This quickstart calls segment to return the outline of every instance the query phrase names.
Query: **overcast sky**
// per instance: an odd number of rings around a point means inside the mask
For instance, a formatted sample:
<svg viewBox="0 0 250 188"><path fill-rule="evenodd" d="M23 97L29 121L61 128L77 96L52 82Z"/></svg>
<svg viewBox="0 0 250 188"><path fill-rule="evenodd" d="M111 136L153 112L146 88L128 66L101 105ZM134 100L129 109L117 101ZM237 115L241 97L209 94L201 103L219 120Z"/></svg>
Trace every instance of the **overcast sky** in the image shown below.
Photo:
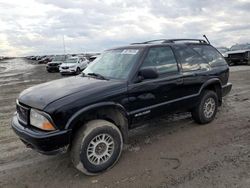
<svg viewBox="0 0 250 188"><path fill-rule="evenodd" d="M63 54L63 35L65 39L66 50L68 53L87 52L97 52L109 48L126 44L153 39L164 38L201 38L202 34L206 34L214 46L230 46L233 44L243 42L250 42L250 0L142 0L71 0L0 0L0 56L4 55L19 56L37 54Z"/></svg>

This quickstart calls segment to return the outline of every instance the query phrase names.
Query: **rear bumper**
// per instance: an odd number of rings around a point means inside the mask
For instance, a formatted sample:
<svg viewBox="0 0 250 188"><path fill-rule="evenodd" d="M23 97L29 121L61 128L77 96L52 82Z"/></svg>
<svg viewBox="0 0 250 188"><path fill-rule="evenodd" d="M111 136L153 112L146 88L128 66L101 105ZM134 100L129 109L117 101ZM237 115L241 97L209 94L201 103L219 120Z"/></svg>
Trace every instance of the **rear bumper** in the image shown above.
<svg viewBox="0 0 250 188"><path fill-rule="evenodd" d="M59 131L59 130L51 132L45 132L34 130L27 128L20 124L18 120L16 115L15 115L12 120L11 125L14 131L19 137L26 145L26 146L36 150L41 153L49 155L58 153L64 151L67 146L69 145L70 141L71 130L67 130Z"/></svg>
<svg viewBox="0 0 250 188"><path fill-rule="evenodd" d="M231 90L232 88L232 84L230 83L225 84L227 85L222 86L222 97L226 96Z"/></svg>

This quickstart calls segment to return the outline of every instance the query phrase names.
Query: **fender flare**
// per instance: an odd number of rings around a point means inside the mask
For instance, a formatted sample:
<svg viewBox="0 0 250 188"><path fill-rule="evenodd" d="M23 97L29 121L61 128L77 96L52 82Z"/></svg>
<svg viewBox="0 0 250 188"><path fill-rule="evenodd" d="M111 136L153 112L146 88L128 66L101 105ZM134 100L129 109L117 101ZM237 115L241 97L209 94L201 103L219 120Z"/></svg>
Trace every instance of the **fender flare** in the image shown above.
<svg viewBox="0 0 250 188"><path fill-rule="evenodd" d="M213 78L211 79L210 79L203 84L200 89L198 95L201 95L202 91L207 87L211 85L219 85L219 89L218 91L216 87L215 90L216 88L216 93L217 93L220 104L222 101L222 85L221 81L217 78Z"/></svg>
<svg viewBox="0 0 250 188"><path fill-rule="evenodd" d="M125 125L119 125L119 127L121 131L124 138L124 141L127 141L128 134L129 120L129 116L126 110L121 104L113 102L99 102L101 103L96 103L85 107L79 110L70 117L66 124L65 129L73 129L74 126L77 122L80 116L81 116L85 113L86 113L91 110L93 110L104 107L115 107L123 116L126 120L126 121Z"/></svg>

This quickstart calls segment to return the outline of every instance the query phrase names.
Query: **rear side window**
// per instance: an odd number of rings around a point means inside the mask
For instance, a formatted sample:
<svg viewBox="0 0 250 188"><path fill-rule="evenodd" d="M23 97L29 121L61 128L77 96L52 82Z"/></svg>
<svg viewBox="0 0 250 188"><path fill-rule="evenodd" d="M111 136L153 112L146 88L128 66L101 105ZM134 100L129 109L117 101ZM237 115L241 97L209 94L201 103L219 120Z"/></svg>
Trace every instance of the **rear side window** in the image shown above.
<svg viewBox="0 0 250 188"><path fill-rule="evenodd" d="M206 60L207 60L211 67L212 66L218 66L225 65L227 64L225 60L219 52L211 46L209 45L191 45L191 49L192 48L197 52Z"/></svg>
<svg viewBox="0 0 250 188"><path fill-rule="evenodd" d="M182 65L182 70L185 71L194 71L199 70L203 67L202 65L206 64L205 62L199 54L192 49L185 45L177 45L179 46L174 46L175 51L178 59L181 63Z"/></svg>
<svg viewBox="0 0 250 188"><path fill-rule="evenodd" d="M150 67L155 67L157 70L159 74L169 73L172 72L176 72L178 71L177 62L171 48L169 47L152 47L154 48L150 48L148 53L143 63L141 68Z"/></svg>

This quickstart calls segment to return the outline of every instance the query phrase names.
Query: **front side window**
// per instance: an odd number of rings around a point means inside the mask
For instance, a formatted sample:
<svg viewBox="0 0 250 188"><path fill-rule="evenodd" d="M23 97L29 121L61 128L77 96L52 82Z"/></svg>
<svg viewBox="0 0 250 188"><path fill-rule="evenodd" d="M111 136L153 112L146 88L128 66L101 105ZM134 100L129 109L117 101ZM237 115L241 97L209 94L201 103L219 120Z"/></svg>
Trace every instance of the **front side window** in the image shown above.
<svg viewBox="0 0 250 188"><path fill-rule="evenodd" d="M178 60L181 62L183 71L191 71L200 70L203 66L205 62L204 61L200 55L192 49L190 48L186 45L177 45L179 46L174 46L174 47Z"/></svg>
<svg viewBox="0 0 250 188"><path fill-rule="evenodd" d="M225 65L227 64L225 60L219 52L211 46L209 45L191 45L191 49L192 48L197 52L206 60L207 60L211 67L215 66Z"/></svg>
<svg viewBox="0 0 250 188"><path fill-rule="evenodd" d="M91 73L93 73L98 74L110 79L127 79L128 76L131 70L138 59L140 55L141 51L140 49L117 49L113 50L109 50L104 52L87 67L83 72L83 73L87 75Z"/></svg>
<svg viewBox="0 0 250 188"><path fill-rule="evenodd" d="M171 48L169 47L152 47L154 48L150 48L146 57L143 63L141 68L150 67L155 67L157 70L159 74L169 73L178 71L177 63L174 55Z"/></svg>

